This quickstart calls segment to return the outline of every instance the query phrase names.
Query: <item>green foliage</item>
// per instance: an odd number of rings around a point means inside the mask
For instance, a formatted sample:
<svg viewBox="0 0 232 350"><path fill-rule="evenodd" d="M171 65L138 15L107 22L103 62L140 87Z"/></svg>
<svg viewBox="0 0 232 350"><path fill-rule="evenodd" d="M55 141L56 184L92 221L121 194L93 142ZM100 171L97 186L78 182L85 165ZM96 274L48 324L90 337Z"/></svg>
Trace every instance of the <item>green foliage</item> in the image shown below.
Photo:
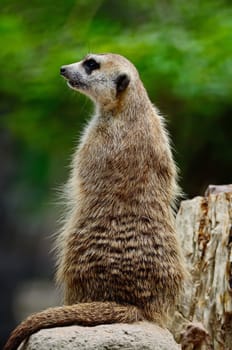
<svg viewBox="0 0 232 350"><path fill-rule="evenodd" d="M79 60L88 52L117 52L127 57L135 63L152 100L168 118L169 126L176 149L176 158L181 170L183 190L192 195L200 192L204 186L210 182L231 182L232 158L230 147L232 136L231 102L232 88L231 40L232 26L232 8L229 1L212 0L187 2L183 0L161 1L117 0L104 0L29 1L3 0L1 4L0 25L1 48L0 52L1 72L1 105L0 110L2 127L9 132L16 147L16 154L22 165L18 167L18 183L31 183L31 191L36 191L34 200L41 204L50 186L55 186L64 179L69 156L75 144L76 138L91 110L91 103L84 97L69 90L59 75L59 66Z"/></svg>

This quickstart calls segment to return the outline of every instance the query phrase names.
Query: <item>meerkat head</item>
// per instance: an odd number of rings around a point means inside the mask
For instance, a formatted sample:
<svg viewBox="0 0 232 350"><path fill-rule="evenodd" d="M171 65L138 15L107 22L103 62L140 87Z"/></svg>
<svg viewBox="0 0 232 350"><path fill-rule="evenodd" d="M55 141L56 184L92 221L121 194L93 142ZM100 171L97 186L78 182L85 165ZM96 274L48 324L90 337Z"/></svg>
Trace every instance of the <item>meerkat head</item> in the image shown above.
<svg viewBox="0 0 232 350"><path fill-rule="evenodd" d="M88 54L82 61L67 65L61 67L60 72L63 77L67 80L69 87L82 93L88 96L96 103L109 108L114 106L120 98L134 88L139 77L136 68L126 59L120 55L112 54Z"/></svg>

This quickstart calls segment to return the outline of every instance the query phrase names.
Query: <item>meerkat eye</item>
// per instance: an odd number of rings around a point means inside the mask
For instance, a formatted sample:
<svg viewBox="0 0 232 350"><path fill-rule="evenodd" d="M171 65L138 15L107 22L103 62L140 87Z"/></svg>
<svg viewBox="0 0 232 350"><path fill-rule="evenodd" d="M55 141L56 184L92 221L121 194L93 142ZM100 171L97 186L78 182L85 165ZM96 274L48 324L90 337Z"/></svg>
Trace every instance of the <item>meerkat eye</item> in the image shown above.
<svg viewBox="0 0 232 350"><path fill-rule="evenodd" d="M93 59L89 59L85 61L84 61L83 65L85 69L87 74L91 74L92 71L100 68L100 64Z"/></svg>

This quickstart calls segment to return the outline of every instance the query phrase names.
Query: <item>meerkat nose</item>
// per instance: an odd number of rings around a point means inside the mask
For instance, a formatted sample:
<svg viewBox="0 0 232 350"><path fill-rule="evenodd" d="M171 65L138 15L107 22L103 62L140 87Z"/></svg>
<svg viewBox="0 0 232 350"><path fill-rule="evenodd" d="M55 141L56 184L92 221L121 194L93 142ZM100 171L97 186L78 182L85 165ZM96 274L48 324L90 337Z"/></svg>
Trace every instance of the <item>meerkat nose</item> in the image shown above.
<svg viewBox="0 0 232 350"><path fill-rule="evenodd" d="M66 71L66 67L64 66L63 65L60 69L60 74L65 76Z"/></svg>

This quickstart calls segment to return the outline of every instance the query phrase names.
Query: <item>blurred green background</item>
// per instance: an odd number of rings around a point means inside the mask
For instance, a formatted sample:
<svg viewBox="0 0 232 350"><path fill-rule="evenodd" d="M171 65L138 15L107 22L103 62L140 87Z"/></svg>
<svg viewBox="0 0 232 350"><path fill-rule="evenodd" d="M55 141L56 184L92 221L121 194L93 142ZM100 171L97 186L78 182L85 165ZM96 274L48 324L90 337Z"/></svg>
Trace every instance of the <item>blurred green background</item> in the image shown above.
<svg viewBox="0 0 232 350"><path fill-rule="evenodd" d="M0 78L0 152L1 156L0 185L1 194L0 205L0 267L1 279L0 302L0 343L4 341L9 331L21 317L18 311L22 307L21 295L27 281L51 281L54 271L52 257L49 253L51 242L49 237L56 229L56 221L59 217L59 209L55 206L57 188L67 179L68 165L80 131L93 109L91 102L85 97L68 89L64 81L59 75L59 66L80 60L86 53L116 52L130 59L137 67L151 99L166 118L173 142L175 158L180 169L180 183L188 198L202 193L209 183L220 184L231 183L232 165L232 6L231 1L207 0L203 1L169 0L113 0L39 0L1 0L0 29Z"/></svg>

